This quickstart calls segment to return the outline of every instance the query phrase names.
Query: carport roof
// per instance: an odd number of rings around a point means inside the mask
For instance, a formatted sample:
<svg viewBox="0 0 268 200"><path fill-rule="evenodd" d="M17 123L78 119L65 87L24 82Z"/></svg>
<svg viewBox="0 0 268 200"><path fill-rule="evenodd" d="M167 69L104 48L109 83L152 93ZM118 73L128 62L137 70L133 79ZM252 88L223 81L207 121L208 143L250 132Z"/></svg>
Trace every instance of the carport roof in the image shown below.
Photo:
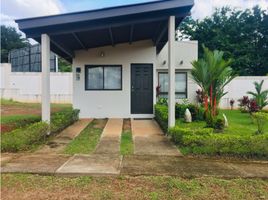
<svg viewBox="0 0 268 200"><path fill-rule="evenodd" d="M74 56L74 50L87 49L109 45L114 45L121 43L129 42L130 44L135 41L151 39L156 47L158 53L161 50L167 41L168 37L168 17L172 15L176 16L176 25L177 27L184 17L190 14L190 11L194 3L193 0L160 0L146 3L134 4L93 10L40 17L21 19L16 20L19 26L19 29L24 32L26 36L34 39L40 43L41 38L41 34L45 33L50 36L51 44L51 50L70 61L71 61Z"/></svg>

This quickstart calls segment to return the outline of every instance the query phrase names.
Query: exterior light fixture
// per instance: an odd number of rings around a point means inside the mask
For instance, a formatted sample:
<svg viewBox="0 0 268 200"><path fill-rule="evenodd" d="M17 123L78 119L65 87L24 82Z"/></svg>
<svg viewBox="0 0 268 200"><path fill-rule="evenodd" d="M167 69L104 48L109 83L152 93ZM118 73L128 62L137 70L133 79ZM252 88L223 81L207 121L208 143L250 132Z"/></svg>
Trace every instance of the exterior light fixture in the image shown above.
<svg viewBox="0 0 268 200"><path fill-rule="evenodd" d="M167 64L166 63L166 60L164 60L162 64L163 65Z"/></svg>
<svg viewBox="0 0 268 200"><path fill-rule="evenodd" d="M181 60L179 64L182 65L183 64L183 60Z"/></svg>

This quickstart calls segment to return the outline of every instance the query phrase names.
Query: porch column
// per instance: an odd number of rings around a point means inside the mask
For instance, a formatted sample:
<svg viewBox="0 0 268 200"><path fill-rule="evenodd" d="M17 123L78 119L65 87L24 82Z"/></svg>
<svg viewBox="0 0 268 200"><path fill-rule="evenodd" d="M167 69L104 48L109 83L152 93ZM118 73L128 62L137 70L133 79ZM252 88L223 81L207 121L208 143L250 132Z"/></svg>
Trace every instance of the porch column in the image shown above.
<svg viewBox="0 0 268 200"><path fill-rule="evenodd" d="M168 69L169 83L168 102L168 127L172 127L175 126L175 61L174 56L175 52L174 48L175 42L175 16L171 16L169 17L168 28L168 62L169 64Z"/></svg>
<svg viewBox="0 0 268 200"><path fill-rule="evenodd" d="M46 34L42 34L41 37L41 57L42 77L42 83L41 81L42 88L42 92L41 96L42 102L42 121L48 122L49 124L50 120L50 39L48 35Z"/></svg>

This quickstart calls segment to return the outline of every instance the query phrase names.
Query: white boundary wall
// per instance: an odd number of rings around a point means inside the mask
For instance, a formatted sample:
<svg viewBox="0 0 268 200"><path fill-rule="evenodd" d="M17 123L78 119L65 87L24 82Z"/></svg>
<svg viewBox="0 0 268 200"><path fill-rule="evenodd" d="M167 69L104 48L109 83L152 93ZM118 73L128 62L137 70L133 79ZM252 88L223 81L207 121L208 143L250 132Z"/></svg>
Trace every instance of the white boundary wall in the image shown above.
<svg viewBox="0 0 268 200"><path fill-rule="evenodd" d="M1 77L0 84L0 88L1 98L12 99L17 101L28 102L41 102L41 72L11 72L11 64L7 63L1 63L0 68ZM51 102L54 103L72 103L72 89L73 91L72 73L50 72Z"/></svg>
<svg viewBox="0 0 268 200"><path fill-rule="evenodd" d="M0 64L0 70L1 76L0 83L0 90L1 98L11 99L24 102L41 102L41 73L35 72L11 72L11 67L9 63ZM235 100L234 108L238 108L238 99L244 96L252 96L247 95L247 91L255 91L253 82L255 81L259 82L264 79L263 90L268 88L268 76L241 76L237 77L232 81L225 87L225 91L228 92L222 99L220 103L220 108L230 109L230 100L233 99ZM51 101L54 103L72 103L73 85L73 80L72 73L51 72ZM191 102L195 102L196 96L195 91L199 88L189 77L188 82L188 90L191 90L188 97Z"/></svg>
<svg viewBox="0 0 268 200"><path fill-rule="evenodd" d="M267 90L268 88L268 76L241 76L237 77L228 84L225 88L225 92L228 92L222 99L220 103L220 107L223 108L229 109L231 108L230 103L229 103L231 99L235 99L234 108L238 108L239 103L238 100L244 96L248 96L250 99L252 96L247 94L248 91L252 91L255 92L255 88L253 83L256 81L257 82L261 82L259 81L264 80L263 87L262 85L262 90ZM268 106L266 107L267 109L268 107Z"/></svg>

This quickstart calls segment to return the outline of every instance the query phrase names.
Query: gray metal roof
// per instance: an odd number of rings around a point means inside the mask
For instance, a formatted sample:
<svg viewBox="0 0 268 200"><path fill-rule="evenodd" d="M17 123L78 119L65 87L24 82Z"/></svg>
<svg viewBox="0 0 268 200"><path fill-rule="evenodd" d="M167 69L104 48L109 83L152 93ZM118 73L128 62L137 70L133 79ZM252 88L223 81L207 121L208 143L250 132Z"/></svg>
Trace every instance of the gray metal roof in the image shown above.
<svg viewBox="0 0 268 200"><path fill-rule="evenodd" d="M19 29L25 33L27 37L30 37L40 42L41 33L47 33L51 39L51 49L56 53L70 61L71 61L74 56L74 50L85 49L109 45L115 45L119 43L132 42L141 40L150 39L154 42L158 52L161 50L167 41L167 37L168 17L173 14L176 18L176 26L178 26L182 19L189 14L194 2L193 0L161 0L152 2L120 6L100 9L80 12L70 13L40 17L14 20L19 24Z"/></svg>

